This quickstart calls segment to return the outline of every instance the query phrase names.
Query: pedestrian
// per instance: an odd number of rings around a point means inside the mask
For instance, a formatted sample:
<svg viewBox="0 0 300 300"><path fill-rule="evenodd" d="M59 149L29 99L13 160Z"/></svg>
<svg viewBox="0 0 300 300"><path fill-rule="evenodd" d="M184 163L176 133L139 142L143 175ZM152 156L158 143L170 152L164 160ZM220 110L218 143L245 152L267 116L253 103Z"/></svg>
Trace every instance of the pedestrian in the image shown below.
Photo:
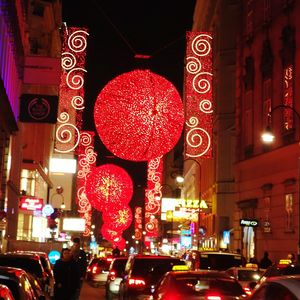
<svg viewBox="0 0 300 300"><path fill-rule="evenodd" d="M75 262L72 257L70 249L64 247L61 252L61 256L54 265L53 270L55 282L54 289L54 300L74 300L76 296L76 293L78 289L80 284L79 279L78 269Z"/></svg>
<svg viewBox="0 0 300 300"><path fill-rule="evenodd" d="M260 261L259 266L262 269L266 269L270 266L272 265L272 261L269 258L269 253L266 251L265 250L263 257Z"/></svg>
<svg viewBox="0 0 300 300"><path fill-rule="evenodd" d="M76 237L72 239L73 244L71 248L71 254L73 258L76 263L78 269L79 275L79 280L80 284L76 294L75 300L78 300L80 295L80 291L82 287L82 285L86 275L86 272L88 264L86 254L84 250L80 248L80 238Z"/></svg>
<svg viewBox="0 0 300 300"><path fill-rule="evenodd" d="M239 249L236 249L236 252L241 255L241 263L243 267L246 266L247 262L246 258L245 258L241 252L241 249L237 248Z"/></svg>
<svg viewBox="0 0 300 300"><path fill-rule="evenodd" d="M292 262L290 263L295 263L296 261L295 254L293 253L289 253L287 257L287 259L288 259Z"/></svg>
<svg viewBox="0 0 300 300"><path fill-rule="evenodd" d="M120 251L117 245L113 250L112 253L113 257L119 257L120 255Z"/></svg>

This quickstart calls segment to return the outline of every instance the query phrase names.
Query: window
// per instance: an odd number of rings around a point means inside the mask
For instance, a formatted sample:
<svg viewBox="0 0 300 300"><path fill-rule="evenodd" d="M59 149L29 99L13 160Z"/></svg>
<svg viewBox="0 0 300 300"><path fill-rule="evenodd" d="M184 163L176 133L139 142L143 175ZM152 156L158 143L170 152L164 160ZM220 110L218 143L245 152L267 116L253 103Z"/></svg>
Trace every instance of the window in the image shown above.
<svg viewBox="0 0 300 300"><path fill-rule="evenodd" d="M263 105L262 120L262 124L264 129L270 122L270 118L269 114L271 111L271 92L272 88L271 83L272 83L271 79L268 79L263 81Z"/></svg>
<svg viewBox="0 0 300 300"><path fill-rule="evenodd" d="M263 5L264 13L264 23L269 23L269 22L271 19L271 0L264 0L264 7Z"/></svg>
<svg viewBox="0 0 300 300"><path fill-rule="evenodd" d="M253 124L252 109L247 109L245 113L245 122L244 126L245 130L245 146L249 146L253 144Z"/></svg>
<svg viewBox="0 0 300 300"><path fill-rule="evenodd" d="M293 231L293 194L291 193L287 194L285 194L285 208L286 214L285 223L285 227L286 231L290 232Z"/></svg>
<svg viewBox="0 0 300 300"><path fill-rule="evenodd" d="M254 15L253 4L253 0L248 0L247 3L246 20L246 28L247 32L246 32L248 37L252 36L253 34L253 23Z"/></svg>

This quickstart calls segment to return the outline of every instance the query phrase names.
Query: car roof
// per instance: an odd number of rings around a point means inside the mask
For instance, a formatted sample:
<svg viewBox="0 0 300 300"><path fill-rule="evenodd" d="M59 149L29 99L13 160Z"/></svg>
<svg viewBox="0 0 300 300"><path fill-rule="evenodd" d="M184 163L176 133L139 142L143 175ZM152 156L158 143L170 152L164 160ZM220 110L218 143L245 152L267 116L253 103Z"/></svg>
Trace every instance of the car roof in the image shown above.
<svg viewBox="0 0 300 300"><path fill-rule="evenodd" d="M200 251L199 253L200 255L205 254L211 254L222 255L241 256L241 254L237 253L228 252L216 251Z"/></svg>
<svg viewBox="0 0 300 300"><path fill-rule="evenodd" d="M168 274L170 274L172 276L183 276L194 275L208 277L220 278L233 279L229 275L223 272L217 271L211 271L207 270L203 271L194 271L190 270L188 271L169 271Z"/></svg>
<svg viewBox="0 0 300 300"><path fill-rule="evenodd" d="M14 267L4 266L0 266L0 275L5 275L9 277L18 277L23 274L28 274L23 269Z"/></svg>
<svg viewBox="0 0 300 300"><path fill-rule="evenodd" d="M171 256L157 255L141 255L137 254L139 255L134 255L130 256L130 258L145 259L170 259L183 260L180 258Z"/></svg>

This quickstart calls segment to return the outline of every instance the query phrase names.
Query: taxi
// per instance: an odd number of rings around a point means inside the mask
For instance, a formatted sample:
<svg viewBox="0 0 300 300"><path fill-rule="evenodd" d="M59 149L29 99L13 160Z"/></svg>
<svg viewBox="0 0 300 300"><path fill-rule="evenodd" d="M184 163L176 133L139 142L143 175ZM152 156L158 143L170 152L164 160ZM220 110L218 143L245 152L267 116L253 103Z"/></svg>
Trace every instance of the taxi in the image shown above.
<svg viewBox="0 0 300 300"><path fill-rule="evenodd" d="M264 270L259 269L257 264L246 264L246 266L244 267L233 267L226 270L225 273L234 278L239 282L247 294L250 295L251 293L250 283L254 283L253 282L257 283L261 277L264 271Z"/></svg>

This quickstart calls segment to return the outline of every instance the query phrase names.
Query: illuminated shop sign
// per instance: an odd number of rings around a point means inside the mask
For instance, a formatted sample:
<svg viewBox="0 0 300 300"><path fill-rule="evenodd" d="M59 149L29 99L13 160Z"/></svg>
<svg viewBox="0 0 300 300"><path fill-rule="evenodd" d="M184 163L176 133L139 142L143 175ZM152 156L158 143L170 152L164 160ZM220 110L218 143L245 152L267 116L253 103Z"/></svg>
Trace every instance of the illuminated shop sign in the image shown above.
<svg viewBox="0 0 300 300"><path fill-rule="evenodd" d="M258 220L254 219L240 219L240 226L255 227L257 227L259 223L258 224Z"/></svg>
<svg viewBox="0 0 300 300"><path fill-rule="evenodd" d="M42 198L30 197L25 197L25 196L20 198L20 209L34 211L38 210L42 210L43 204L43 200Z"/></svg>

